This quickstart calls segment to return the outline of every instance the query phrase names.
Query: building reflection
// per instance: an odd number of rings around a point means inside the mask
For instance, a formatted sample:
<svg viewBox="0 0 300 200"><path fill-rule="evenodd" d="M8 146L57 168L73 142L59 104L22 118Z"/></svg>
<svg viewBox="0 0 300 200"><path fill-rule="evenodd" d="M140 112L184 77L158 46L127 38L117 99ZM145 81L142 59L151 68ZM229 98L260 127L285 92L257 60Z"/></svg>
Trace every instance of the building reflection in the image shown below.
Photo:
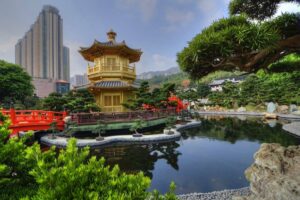
<svg viewBox="0 0 300 200"><path fill-rule="evenodd" d="M152 172L157 161L162 159L166 161L166 163L176 170L179 170L178 162L178 158L181 154L177 149L180 145L175 141L164 143L157 143L138 145L117 145L109 147L94 149L91 152L92 155L96 155L98 157L104 157L106 160L106 164L112 166L118 164L122 171L129 173L137 173L141 171L148 177L152 178Z"/></svg>

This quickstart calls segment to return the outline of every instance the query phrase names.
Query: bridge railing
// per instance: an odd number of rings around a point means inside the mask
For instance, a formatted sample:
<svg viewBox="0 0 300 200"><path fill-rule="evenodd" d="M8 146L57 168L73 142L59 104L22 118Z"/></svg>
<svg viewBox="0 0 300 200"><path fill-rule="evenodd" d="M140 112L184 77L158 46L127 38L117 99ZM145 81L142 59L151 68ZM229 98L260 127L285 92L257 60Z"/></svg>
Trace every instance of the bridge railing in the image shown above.
<svg viewBox="0 0 300 200"><path fill-rule="evenodd" d="M162 109L155 111L147 111L149 110L143 111L124 112L106 113L101 112L89 113L77 113L71 114L71 120L79 125L95 124L99 121L113 122L117 122L121 121L124 122L136 120L138 119L147 120L155 119L160 118L176 115L176 108L169 108L167 109Z"/></svg>
<svg viewBox="0 0 300 200"><path fill-rule="evenodd" d="M35 124L40 123L50 123L54 121L56 121L59 123L63 123L63 119L67 116L67 113L65 112L44 111L42 110L17 110L12 109L8 110L2 110L3 115L7 116L11 119L12 125L20 124L25 123Z"/></svg>

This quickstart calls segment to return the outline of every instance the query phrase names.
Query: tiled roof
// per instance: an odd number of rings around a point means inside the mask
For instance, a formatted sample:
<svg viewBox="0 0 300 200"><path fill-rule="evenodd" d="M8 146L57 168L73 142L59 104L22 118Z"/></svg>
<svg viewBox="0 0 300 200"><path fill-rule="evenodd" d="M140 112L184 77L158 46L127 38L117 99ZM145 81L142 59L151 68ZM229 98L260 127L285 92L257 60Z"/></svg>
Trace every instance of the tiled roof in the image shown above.
<svg viewBox="0 0 300 200"><path fill-rule="evenodd" d="M101 82L97 82L93 85L96 87L103 88L115 88L128 87L132 87L137 88L138 86L137 84L133 83L134 84L129 84L125 82L121 81L99 81Z"/></svg>

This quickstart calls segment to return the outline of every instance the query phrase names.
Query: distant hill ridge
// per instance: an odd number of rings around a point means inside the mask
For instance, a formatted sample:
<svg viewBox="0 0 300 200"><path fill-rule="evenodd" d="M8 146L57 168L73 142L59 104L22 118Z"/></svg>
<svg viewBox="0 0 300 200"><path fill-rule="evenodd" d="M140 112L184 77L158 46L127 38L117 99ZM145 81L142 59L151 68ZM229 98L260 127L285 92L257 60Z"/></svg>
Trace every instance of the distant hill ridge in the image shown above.
<svg viewBox="0 0 300 200"><path fill-rule="evenodd" d="M180 73L180 71L179 67L172 67L166 70L160 71L151 71L142 73L138 75L137 74L137 79L143 79L141 80L150 79L156 76L167 76L175 74Z"/></svg>

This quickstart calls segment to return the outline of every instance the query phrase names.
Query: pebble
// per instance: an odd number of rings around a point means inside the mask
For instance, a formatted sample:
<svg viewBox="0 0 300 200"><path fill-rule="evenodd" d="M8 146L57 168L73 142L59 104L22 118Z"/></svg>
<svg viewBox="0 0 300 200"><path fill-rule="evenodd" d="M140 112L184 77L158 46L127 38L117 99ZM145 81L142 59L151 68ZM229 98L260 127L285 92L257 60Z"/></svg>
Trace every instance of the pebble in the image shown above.
<svg viewBox="0 0 300 200"><path fill-rule="evenodd" d="M179 200L231 200L233 196L248 196L252 193L251 192L249 187L244 187L244 188L228 190L216 191L208 193L192 193L188 194L178 195Z"/></svg>

